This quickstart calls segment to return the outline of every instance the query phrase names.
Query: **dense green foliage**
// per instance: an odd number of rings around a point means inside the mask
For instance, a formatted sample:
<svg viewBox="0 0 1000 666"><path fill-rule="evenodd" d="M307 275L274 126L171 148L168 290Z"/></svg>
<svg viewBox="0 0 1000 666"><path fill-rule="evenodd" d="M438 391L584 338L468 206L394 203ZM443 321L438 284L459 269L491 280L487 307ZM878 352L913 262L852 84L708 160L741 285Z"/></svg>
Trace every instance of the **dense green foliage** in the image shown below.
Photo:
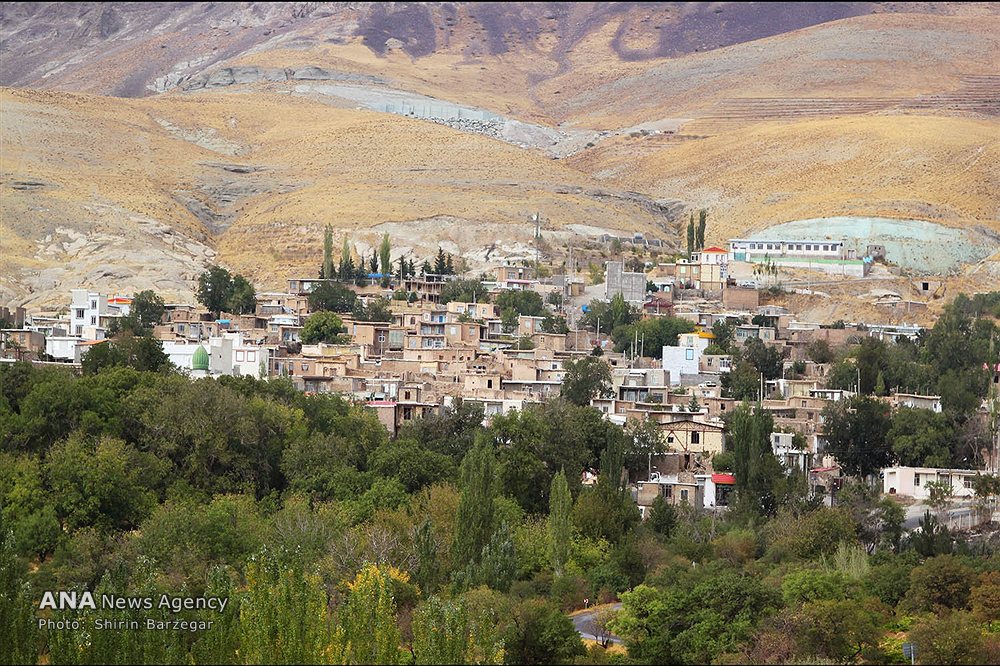
<svg viewBox="0 0 1000 666"><path fill-rule="evenodd" d="M253 313L256 307L256 296L254 287L246 278L238 274L231 274L225 268L218 266L213 266L199 276L196 296L199 302L206 308L217 315L226 312L237 314Z"/></svg>

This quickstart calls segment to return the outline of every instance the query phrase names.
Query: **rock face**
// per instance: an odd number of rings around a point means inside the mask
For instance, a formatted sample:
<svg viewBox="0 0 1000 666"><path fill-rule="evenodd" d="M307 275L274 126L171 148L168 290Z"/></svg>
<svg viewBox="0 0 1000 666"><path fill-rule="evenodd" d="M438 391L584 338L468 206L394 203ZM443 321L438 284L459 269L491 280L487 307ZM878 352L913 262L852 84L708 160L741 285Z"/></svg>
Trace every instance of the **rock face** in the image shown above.
<svg viewBox="0 0 1000 666"><path fill-rule="evenodd" d="M268 82L305 81L337 81L376 85L386 85L386 80L380 77L344 72L331 71L315 66L309 66L293 69L263 68L252 66L226 67L188 79L180 79L176 84L183 90L189 91Z"/></svg>

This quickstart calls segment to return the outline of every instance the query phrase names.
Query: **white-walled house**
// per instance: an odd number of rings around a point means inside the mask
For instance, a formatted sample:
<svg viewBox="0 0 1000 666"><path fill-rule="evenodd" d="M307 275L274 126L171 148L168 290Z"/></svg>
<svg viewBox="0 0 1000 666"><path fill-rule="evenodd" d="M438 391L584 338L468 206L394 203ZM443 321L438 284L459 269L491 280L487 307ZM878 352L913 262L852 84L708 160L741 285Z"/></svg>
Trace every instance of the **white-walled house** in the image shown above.
<svg viewBox="0 0 1000 666"><path fill-rule="evenodd" d="M681 375L698 375L700 370L700 359L702 354L714 338L711 333L703 332L695 332L678 335L678 346L663 346L662 351L662 369L669 371L669 377L672 385L679 385L681 381Z"/></svg>
<svg viewBox="0 0 1000 666"><path fill-rule="evenodd" d="M951 485L953 498L970 498L974 496L972 481L980 473L976 470L917 467L905 467L899 466L883 469L883 492L887 494L895 494L907 496L922 500L928 499L930 495L927 484L936 481L944 482Z"/></svg>

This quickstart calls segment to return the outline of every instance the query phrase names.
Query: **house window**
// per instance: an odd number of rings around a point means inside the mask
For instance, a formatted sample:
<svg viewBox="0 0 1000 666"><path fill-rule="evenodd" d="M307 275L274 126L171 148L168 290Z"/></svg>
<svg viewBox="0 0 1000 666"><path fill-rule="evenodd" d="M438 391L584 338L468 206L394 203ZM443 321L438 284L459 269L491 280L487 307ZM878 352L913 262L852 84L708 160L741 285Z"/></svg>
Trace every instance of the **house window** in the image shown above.
<svg viewBox="0 0 1000 666"><path fill-rule="evenodd" d="M801 400L801 407L803 407L803 408L807 406L807 401L805 400Z"/></svg>
<svg viewBox="0 0 1000 666"><path fill-rule="evenodd" d="M685 350L685 354L686 360L694 360L694 350L689 348Z"/></svg>
<svg viewBox="0 0 1000 666"><path fill-rule="evenodd" d="M97 309L97 302L96 300L92 300L90 304L90 308L93 309Z"/></svg>
<svg viewBox="0 0 1000 666"><path fill-rule="evenodd" d="M492 379L488 379L487 382L487 388L493 389L493 381Z"/></svg>
<svg viewBox="0 0 1000 666"><path fill-rule="evenodd" d="M695 431L691 433L691 437L690 440L692 444L700 444L700 433Z"/></svg>
<svg viewBox="0 0 1000 666"><path fill-rule="evenodd" d="M97 321L97 320L96 316L91 315L90 320L91 325L96 325Z"/></svg>
<svg viewBox="0 0 1000 666"><path fill-rule="evenodd" d="M246 358L247 362L254 362L257 360L256 357L256 351L248 351L246 355Z"/></svg>
<svg viewBox="0 0 1000 666"><path fill-rule="evenodd" d="M239 362L243 362L245 359L245 353L242 351L237 351L236 354L236 361Z"/></svg>
<svg viewBox="0 0 1000 666"><path fill-rule="evenodd" d="M964 476L966 477L963 477L963 487L966 489L970 489L973 487L972 482L972 478L968 476Z"/></svg>
<svg viewBox="0 0 1000 666"><path fill-rule="evenodd" d="M667 498L672 498L672 486L668 485L662 485L661 488L662 495Z"/></svg>
<svg viewBox="0 0 1000 666"><path fill-rule="evenodd" d="M919 473L915 473L914 476L914 486L920 486L921 484L921 476Z"/></svg>
<svg viewBox="0 0 1000 666"><path fill-rule="evenodd" d="M681 489L681 501L684 503L688 503L689 491L686 489Z"/></svg>
<svg viewBox="0 0 1000 666"><path fill-rule="evenodd" d="M308 363L301 363L301 369L302 371L306 371L310 368L309 367Z"/></svg>
<svg viewBox="0 0 1000 666"><path fill-rule="evenodd" d="M674 443L674 435L671 434L667 436L667 442L671 444Z"/></svg>

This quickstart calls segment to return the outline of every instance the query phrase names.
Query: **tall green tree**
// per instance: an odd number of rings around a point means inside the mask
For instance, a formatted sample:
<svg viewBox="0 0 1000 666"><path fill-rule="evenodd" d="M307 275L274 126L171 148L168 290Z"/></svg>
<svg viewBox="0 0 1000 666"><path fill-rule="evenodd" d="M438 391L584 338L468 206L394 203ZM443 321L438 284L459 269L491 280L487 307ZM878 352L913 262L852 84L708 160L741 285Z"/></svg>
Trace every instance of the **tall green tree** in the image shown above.
<svg viewBox="0 0 1000 666"><path fill-rule="evenodd" d="M400 636L396 618L396 607L390 573L372 564L363 567L349 586L349 595L341 619L344 635L345 658L348 664L402 664L402 654L399 649Z"/></svg>
<svg viewBox="0 0 1000 666"><path fill-rule="evenodd" d="M326 595L318 575L305 571L297 565L284 563L272 553L265 551L251 559L247 565L247 588L241 596L239 614L240 640L240 657L247 663L274 664L320 664L341 663L344 646L342 636L333 629L328 613Z"/></svg>
<svg viewBox="0 0 1000 666"><path fill-rule="evenodd" d="M695 249L696 236L694 218L694 213L691 212L687 229L687 252L689 259Z"/></svg>
<svg viewBox="0 0 1000 666"><path fill-rule="evenodd" d="M561 395L574 404L582 406L590 405L591 399L608 396L611 392L611 375L610 366L600 357L588 356L580 359L567 361L564 365L565 373L561 389Z"/></svg>
<svg viewBox="0 0 1000 666"><path fill-rule="evenodd" d="M698 250L704 249L705 239L705 234L707 222L707 212L704 208L699 211L699 219L696 234L696 246Z"/></svg>
<svg viewBox="0 0 1000 666"><path fill-rule="evenodd" d="M348 239L345 235L342 246L341 255L338 273L341 281L346 282L351 281L356 277L356 271Z"/></svg>
<svg viewBox="0 0 1000 666"><path fill-rule="evenodd" d="M351 312L357 300L357 293L350 288L338 282L324 282L315 287L308 297L309 309L314 312L323 311L342 313Z"/></svg>
<svg viewBox="0 0 1000 666"><path fill-rule="evenodd" d="M238 274L234 274L229 295L226 304L227 310L235 314L248 314L253 313L256 309L256 295L254 287L246 278Z"/></svg>
<svg viewBox="0 0 1000 666"><path fill-rule="evenodd" d="M495 509L495 500L497 492L496 482L495 457L492 447L481 441L467 453L461 464L460 475L461 494L458 507L456 531L452 548L452 557L455 567L460 570L470 565L477 566L481 559L483 550L492 537Z"/></svg>
<svg viewBox="0 0 1000 666"><path fill-rule="evenodd" d="M860 396L847 400L843 400L832 404L823 410L827 443L827 452L835 457L847 475L869 478L894 462L896 457L888 437L892 424L889 407L885 402L866 396Z"/></svg>
<svg viewBox="0 0 1000 666"><path fill-rule="evenodd" d="M773 515L777 507L776 485L783 476L781 464L774 455L771 443L771 436L773 429L773 416L760 406L752 407L745 402L730 414L727 420L727 446L733 451L738 509L749 516L759 518Z"/></svg>
<svg viewBox="0 0 1000 666"><path fill-rule="evenodd" d="M36 618L36 608L32 600L31 586L26 579L25 572L17 556L13 536L0 513L0 664L38 664L38 640Z"/></svg>
<svg viewBox="0 0 1000 666"><path fill-rule="evenodd" d="M145 290L137 293L133 296L129 314L121 318L112 320L108 330L109 337L114 337L124 332L139 336L147 336L151 334L154 326L159 324L165 311L165 305L163 299L151 290Z"/></svg>
<svg viewBox="0 0 1000 666"><path fill-rule="evenodd" d="M325 279L332 279L336 278L335 269L333 258L333 230L331 225L327 224L324 232L323 255L323 262L321 272L321 277Z"/></svg>
<svg viewBox="0 0 1000 666"><path fill-rule="evenodd" d="M196 296L199 302L209 311L218 315L227 307L227 303L230 296L232 284L232 277L228 270L220 266L214 265L200 275L198 279L198 287L196 291Z"/></svg>
<svg viewBox="0 0 1000 666"><path fill-rule="evenodd" d="M391 250L390 239L388 233L385 233L379 247L379 258L381 263L382 273L387 276L392 274Z"/></svg>
<svg viewBox="0 0 1000 666"><path fill-rule="evenodd" d="M564 470L560 470L553 479L550 490L549 505L549 513L547 526L550 543L553 569L556 576L562 576L568 561L572 538L572 498Z"/></svg>

